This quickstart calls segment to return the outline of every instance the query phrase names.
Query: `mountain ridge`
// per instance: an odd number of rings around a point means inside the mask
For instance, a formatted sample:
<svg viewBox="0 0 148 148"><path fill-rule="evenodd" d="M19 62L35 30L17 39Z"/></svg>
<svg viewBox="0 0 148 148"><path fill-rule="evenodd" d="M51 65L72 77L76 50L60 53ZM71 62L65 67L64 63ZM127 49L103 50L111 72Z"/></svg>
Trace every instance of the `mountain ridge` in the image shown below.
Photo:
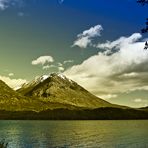
<svg viewBox="0 0 148 148"><path fill-rule="evenodd" d="M47 75L45 80L43 81L36 81L36 79L25 85L20 89L19 88L18 92L28 97L36 97L41 99L44 100L52 102L58 102L72 105L85 108L90 108L92 109L100 107L111 107L116 106L102 99L95 96L86 90L75 82L69 79L63 75L61 74L57 74L53 73L47 77ZM42 80L43 75L37 79L38 80Z"/></svg>
<svg viewBox="0 0 148 148"><path fill-rule="evenodd" d="M60 74L52 74L48 76L43 76L39 77L28 83L23 85L21 89L15 91L8 86L2 81L0 79L0 119L36 119L47 120L51 119L56 120L62 120L67 119L69 120L82 119L86 120L91 119L105 119L109 120L114 119L148 119L148 113L146 109L136 109L124 106L116 105L117 104L112 104L102 99L97 97L90 93L82 87L75 82Z"/></svg>
<svg viewBox="0 0 148 148"><path fill-rule="evenodd" d="M67 108L67 104L64 104L56 102L45 102L37 98L27 97L16 91L9 87L7 84L0 80L0 110L13 111L35 111L37 112L42 110L51 109L63 108ZM77 107L75 106L69 105L69 109L77 109Z"/></svg>

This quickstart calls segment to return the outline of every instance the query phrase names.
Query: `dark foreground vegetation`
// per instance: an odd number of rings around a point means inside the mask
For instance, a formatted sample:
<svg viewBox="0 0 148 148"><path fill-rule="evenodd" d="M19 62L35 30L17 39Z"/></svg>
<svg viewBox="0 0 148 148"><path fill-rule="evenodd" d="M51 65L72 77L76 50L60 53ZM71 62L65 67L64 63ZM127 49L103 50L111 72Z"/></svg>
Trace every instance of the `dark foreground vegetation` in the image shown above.
<svg viewBox="0 0 148 148"><path fill-rule="evenodd" d="M0 148L7 148L8 147L8 143L7 143L3 140L4 141L0 141Z"/></svg>
<svg viewBox="0 0 148 148"><path fill-rule="evenodd" d="M148 111L140 109L129 109L111 108L98 108L100 109L88 110L72 110L62 109L48 110L40 112L26 111L12 111L14 112L8 111L0 111L0 119L3 120L119 120L138 119L148 119Z"/></svg>

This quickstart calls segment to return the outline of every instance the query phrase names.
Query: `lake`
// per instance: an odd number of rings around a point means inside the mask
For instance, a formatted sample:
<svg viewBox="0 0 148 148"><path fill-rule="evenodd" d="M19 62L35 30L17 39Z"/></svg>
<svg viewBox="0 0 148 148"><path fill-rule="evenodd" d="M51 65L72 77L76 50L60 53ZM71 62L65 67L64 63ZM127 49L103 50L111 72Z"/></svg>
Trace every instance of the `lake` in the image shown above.
<svg viewBox="0 0 148 148"><path fill-rule="evenodd" d="M140 120L110 121L5 121L1 120L0 123L0 140L5 139L9 143L8 147L11 148L84 148L112 148L148 148L148 120Z"/></svg>

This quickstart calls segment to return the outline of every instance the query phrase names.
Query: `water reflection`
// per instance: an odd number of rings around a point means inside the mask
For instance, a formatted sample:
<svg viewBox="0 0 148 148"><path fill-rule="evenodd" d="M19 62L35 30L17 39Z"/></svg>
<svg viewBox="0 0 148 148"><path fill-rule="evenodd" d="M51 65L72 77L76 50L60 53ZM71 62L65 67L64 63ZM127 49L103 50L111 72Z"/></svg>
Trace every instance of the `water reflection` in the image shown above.
<svg viewBox="0 0 148 148"><path fill-rule="evenodd" d="M6 139L7 142L9 142L9 148L44 148L61 147L65 148L72 147L105 147L103 148L110 147L138 147L144 147L148 146L148 131L147 133L148 125L148 121L0 121L0 139Z"/></svg>

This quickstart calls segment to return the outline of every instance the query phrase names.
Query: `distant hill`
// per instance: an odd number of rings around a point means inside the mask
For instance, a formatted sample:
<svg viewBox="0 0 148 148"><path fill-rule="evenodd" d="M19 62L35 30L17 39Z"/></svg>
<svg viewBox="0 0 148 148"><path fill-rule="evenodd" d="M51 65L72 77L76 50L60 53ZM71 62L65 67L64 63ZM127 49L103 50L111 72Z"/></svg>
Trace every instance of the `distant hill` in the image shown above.
<svg viewBox="0 0 148 148"><path fill-rule="evenodd" d="M27 102L29 101L28 98L25 97L18 93L13 90L2 81L0 79L0 109L3 110L20 110L20 108L25 108L26 105L26 107L28 106Z"/></svg>
<svg viewBox="0 0 148 148"><path fill-rule="evenodd" d="M146 107L140 108L140 110L147 111L148 111L148 106Z"/></svg>

